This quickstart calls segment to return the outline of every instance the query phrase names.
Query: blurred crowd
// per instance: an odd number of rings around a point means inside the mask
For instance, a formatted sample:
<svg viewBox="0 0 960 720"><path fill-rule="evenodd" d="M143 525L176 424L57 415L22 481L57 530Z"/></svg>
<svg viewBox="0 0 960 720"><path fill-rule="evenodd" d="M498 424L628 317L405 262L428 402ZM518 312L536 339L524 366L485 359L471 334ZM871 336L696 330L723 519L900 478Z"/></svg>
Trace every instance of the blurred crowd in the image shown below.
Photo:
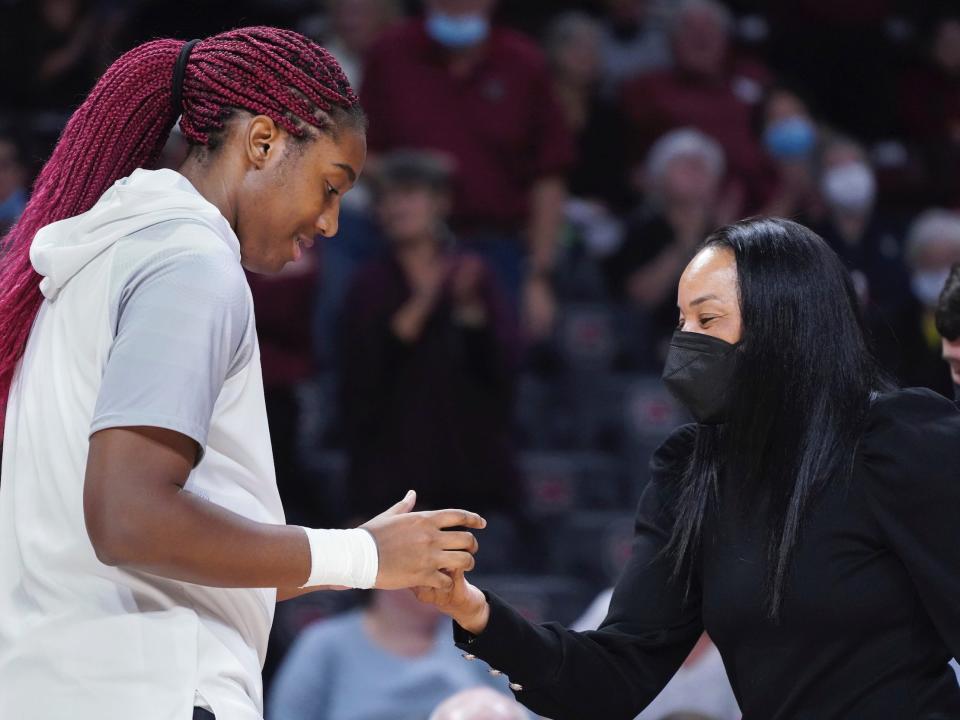
<svg viewBox="0 0 960 720"><path fill-rule="evenodd" d="M343 199L339 230L276 277L251 276L277 476L290 522L345 527L381 511L415 487L422 507L462 506L488 515L477 573L532 617L598 626L630 543L632 507L644 486L649 452L684 417L657 380L676 321L676 283L699 242L716 226L756 213L788 217L813 227L842 257L853 277L879 358L901 384L926 386L951 397L960 385L960 272L949 273L960 260L960 10L952 3L899 0L435 0L197 0L182 8L156 0L0 0L0 231L14 222L27 199L31 181L70 113L105 67L125 49L156 36L203 37L237 25L270 24L294 28L318 40L340 60L369 117L368 164L360 184ZM279 606L268 667L268 720L418 718L493 720L528 717L504 694L506 682L459 658L441 618L403 593L315 593ZM645 718L739 718L717 651L705 638ZM160 163L175 168L186 149L175 131Z"/></svg>

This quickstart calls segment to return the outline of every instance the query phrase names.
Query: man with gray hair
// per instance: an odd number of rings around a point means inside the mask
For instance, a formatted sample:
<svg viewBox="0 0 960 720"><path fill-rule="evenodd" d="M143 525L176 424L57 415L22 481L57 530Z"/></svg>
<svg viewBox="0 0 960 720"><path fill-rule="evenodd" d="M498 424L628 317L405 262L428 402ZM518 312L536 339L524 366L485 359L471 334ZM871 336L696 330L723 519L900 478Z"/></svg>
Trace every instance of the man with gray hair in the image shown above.
<svg viewBox="0 0 960 720"><path fill-rule="evenodd" d="M686 158L696 160L704 172L702 177L717 185L725 175L725 158L723 150L717 142L702 132L688 127L671 131L660 138L650 149L644 168L644 190L648 200L659 205L669 202L678 189L675 184L671 185L671 163Z"/></svg>
<svg viewBox="0 0 960 720"><path fill-rule="evenodd" d="M951 322L942 322L943 328L938 327L938 319L947 320L942 313L937 312L943 290L951 272L951 267L960 262L960 213L934 208L921 213L910 226L905 245L905 260L909 275L909 287L911 302L904 322L898 323L902 362L898 375L903 384L929 387L948 397L954 397L954 384L943 362L951 359L950 344L945 349L939 329L949 341L954 329Z"/></svg>
<svg viewBox="0 0 960 720"><path fill-rule="evenodd" d="M692 128L680 128L667 133L654 143L643 166L642 178L645 200L626 220L623 244L603 263L610 294L620 301L624 324L623 363L635 370L657 371L676 322L676 283L699 242L718 224L719 190L725 175L725 156L720 144L702 132Z"/></svg>
<svg viewBox="0 0 960 720"><path fill-rule="evenodd" d="M921 214L911 226L908 234L906 250L906 259L911 272L911 288L916 298L927 308L935 308L953 264L960 261L960 213L941 209L930 209Z"/></svg>
<svg viewBox="0 0 960 720"><path fill-rule="evenodd" d="M751 212L762 206L768 195L773 171L754 132L753 115L769 81L769 73L763 68L733 61L729 53L732 17L724 6L713 0L683 0L671 20L670 37L675 67L635 78L624 85L622 95L623 108L635 145L632 149L635 160L643 157L658 137L675 128L689 126L697 129L716 140L724 150L731 179L744 195L741 212Z"/></svg>

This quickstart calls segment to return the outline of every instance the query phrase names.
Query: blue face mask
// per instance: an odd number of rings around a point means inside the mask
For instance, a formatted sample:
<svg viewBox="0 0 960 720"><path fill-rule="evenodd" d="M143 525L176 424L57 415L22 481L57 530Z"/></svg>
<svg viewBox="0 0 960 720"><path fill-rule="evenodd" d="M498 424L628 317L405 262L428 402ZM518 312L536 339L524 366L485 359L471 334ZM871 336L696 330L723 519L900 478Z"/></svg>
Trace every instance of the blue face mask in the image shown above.
<svg viewBox="0 0 960 720"><path fill-rule="evenodd" d="M439 12L431 12L426 19L426 28L428 33L436 42L450 49L462 49L477 45L485 40L488 36L490 27L488 18L482 15L460 15L454 16Z"/></svg>
<svg viewBox="0 0 960 720"><path fill-rule="evenodd" d="M799 116L793 116L773 123L766 128L763 139L766 147L770 154L779 159L796 159L807 155L812 151L816 140L816 134L814 126L804 118Z"/></svg>

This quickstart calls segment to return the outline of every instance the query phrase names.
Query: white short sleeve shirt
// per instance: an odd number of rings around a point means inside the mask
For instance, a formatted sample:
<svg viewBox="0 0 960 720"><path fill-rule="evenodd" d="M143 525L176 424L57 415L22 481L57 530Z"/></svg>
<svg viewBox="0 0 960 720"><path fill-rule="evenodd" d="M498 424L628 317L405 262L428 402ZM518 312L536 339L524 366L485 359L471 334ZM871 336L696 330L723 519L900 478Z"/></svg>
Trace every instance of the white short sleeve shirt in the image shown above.
<svg viewBox="0 0 960 720"><path fill-rule="evenodd" d="M39 312L8 400L0 489L0 718L95 720L188 720L198 704L229 720L261 720L263 711L261 671L274 610L275 590L209 588L99 563L85 530L82 497L89 434L112 426L149 425L170 428L193 438L203 453L184 489L251 519L276 524L285 522L274 477L251 295L239 262L239 243L226 221L177 172L139 170L109 190L92 210L55 230L62 235L35 265L55 282Z"/></svg>

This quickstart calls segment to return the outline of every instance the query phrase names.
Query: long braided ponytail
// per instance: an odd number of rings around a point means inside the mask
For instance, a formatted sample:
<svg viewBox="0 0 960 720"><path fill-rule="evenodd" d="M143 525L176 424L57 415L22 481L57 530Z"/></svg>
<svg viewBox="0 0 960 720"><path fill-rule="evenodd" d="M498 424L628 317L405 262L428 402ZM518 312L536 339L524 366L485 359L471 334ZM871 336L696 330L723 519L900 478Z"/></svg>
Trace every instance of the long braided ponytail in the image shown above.
<svg viewBox="0 0 960 720"><path fill-rule="evenodd" d="M0 243L0 413L4 409L15 368L24 351L31 327L42 300L38 275L33 269L28 256L33 237L44 225L88 211L113 183L139 167L150 167L156 160L177 118L173 100L173 72L183 41L165 39L145 43L124 54L110 66L68 122L52 154L39 175L31 197L21 217ZM228 118L237 110L266 115L295 137L308 137L311 127L330 132L343 122L362 128L364 121L358 100L339 65L327 51L296 32L266 27L251 27L229 31L198 42L193 48L183 74L180 127L190 144L215 146Z"/></svg>

